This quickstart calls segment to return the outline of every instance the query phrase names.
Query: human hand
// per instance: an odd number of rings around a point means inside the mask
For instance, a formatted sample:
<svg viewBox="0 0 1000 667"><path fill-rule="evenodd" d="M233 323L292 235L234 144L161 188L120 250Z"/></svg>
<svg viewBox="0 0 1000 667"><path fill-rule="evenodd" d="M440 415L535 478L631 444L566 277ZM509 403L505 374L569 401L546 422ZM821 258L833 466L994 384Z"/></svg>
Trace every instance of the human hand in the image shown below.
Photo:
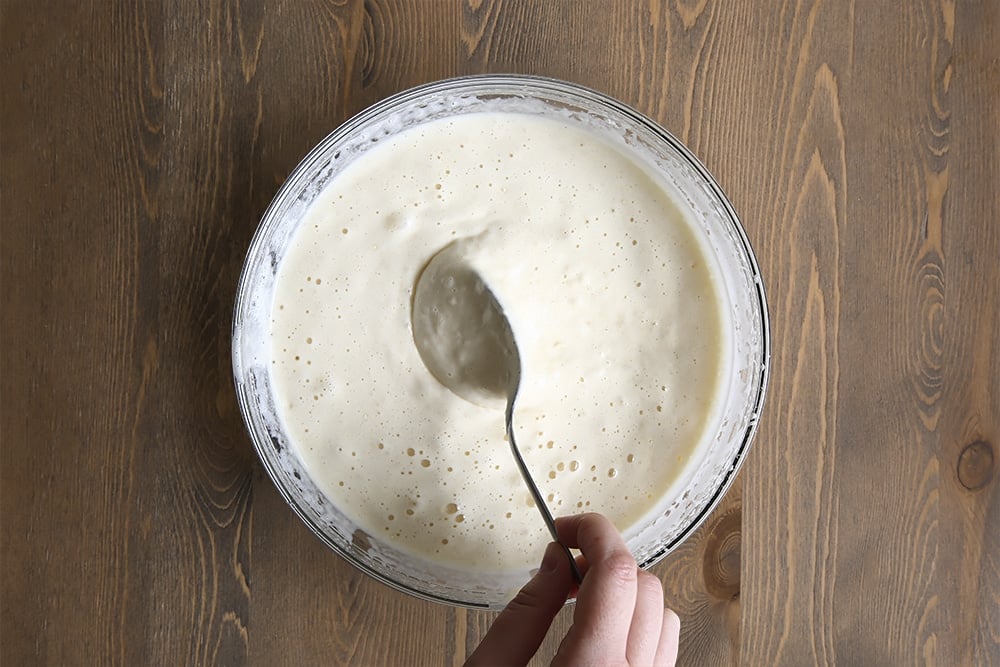
<svg viewBox="0 0 1000 667"><path fill-rule="evenodd" d="M578 591L572 626L565 636L553 661L553 665L675 665L677 655L680 620L674 612L664 608L662 587L658 578L639 569L614 525L602 515L591 513L556 519L560 541L567 546L580 549L583 555L576 560L584 577ZM499 615L465 665L524 665L531 659L547 633L553 619L575 587L566 556L558 544L550 543L547 548L538 572Z"/></svg>

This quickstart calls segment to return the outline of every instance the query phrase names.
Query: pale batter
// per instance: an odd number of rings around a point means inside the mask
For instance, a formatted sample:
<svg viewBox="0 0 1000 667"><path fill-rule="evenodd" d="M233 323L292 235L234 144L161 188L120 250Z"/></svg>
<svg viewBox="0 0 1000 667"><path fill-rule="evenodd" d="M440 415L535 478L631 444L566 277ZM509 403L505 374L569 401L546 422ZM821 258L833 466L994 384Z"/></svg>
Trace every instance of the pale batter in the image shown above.
<svg viewBox="0 0 1000 667"><path fill-rule="evenodd" d="M429 259L453 242L508 316L521 360L521 384L514 425L526 461L555 515L591 510L606 514L624 531L661 503L702 439L714 428L729 348L721 289L703 245L670 197L648 171L609 141L564 122L514 113L476 113L425 123L379 143L332 180L304 217L281 262L272 309L272 372L278 410L300 459L323 493L367 531L427 559L480 569L511 570L534 566L549 537L514 464L504 436L503 400L494 388L469 401L447 388L428 369L415 346L411 326L414 285Z"/></svg>

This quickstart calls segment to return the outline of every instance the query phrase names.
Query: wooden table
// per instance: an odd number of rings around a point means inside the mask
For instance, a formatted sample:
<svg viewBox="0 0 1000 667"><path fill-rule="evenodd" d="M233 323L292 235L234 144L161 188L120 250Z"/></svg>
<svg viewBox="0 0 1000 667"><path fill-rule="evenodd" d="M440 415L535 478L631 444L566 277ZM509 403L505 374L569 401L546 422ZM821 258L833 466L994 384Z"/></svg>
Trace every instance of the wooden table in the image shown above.
<svg viewBox="0 0 1000 667"><path fill-rule="evenodd" d="M757 251L769 295L774 347L771 388L758 437L736 485L697 534L655 569L683 620L681 664L1000 664L1000 3L992 1L619 1L375 0L17 2L4 0L0 12L0 214L2 218L2 613L0 659L4 665L51 664L459 664L489 626L492 615L424 604L367 579L319 543L281 500L256 458L236 407L230 367L230 321L237 279L251 236L272 196L303 154L347 117L396 91L430 80L485 71L533 73L572 80L609 93L660 121L694 150L727 190ZM555 622L560 635L571 623L568 609ZM550 658L558 642L552 637L537 658Z"/></svg>

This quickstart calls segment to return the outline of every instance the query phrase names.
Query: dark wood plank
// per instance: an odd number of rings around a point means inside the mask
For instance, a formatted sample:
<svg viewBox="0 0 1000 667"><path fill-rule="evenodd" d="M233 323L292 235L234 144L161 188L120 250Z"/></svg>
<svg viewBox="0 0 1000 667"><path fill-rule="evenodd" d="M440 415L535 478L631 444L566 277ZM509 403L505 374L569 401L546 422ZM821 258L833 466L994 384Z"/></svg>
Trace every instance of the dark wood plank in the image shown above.
<svg viewBox="0 0 1000 667"><path fill-rule="evenodd" d="M744 664L831 664L838 659L835 641L845 620L835 615L833 596L839 573L833 551L838 544L839 504L851 501L838 494L840 383L844 362L840 355L843 305L842 239L847 227L846 141L841 90L849 68L852 17L850 4L783 3L766 13L746 11L740 21L760 38L748 44L746 76L760 76L759 87L743 105L730 105L727 115L745 137L740 154L750 156L752 167L739 169L747 205L745 210L768 290L774 347L771 386L758 440L748 462L744 492L744 528L741 660ZM837 39L821 39L836 25Z"/></svg>
<svg viewBox="0 0 1000 667"><path fill-rule="evenodd" d="M0 115L0 218L2 222L2 471L3 571L2 654L4 664L137 663L153 607L144 592L142 529L137 503L152 472L139 464L148 443L143 421L151 405L155 370L155 302L149 302L146 281L156 270L145 263L150 247L145 232L156 228L157 159L161 149L162 106L156 81L148 76L161 46L159 3L82 4L3 3L0 46L3 93Z"/></svg>
<svg viewBox="0 0 1000 667"><path fill-rule="evenodd" d="M164 100L163 138L154 265L156 298L157 344L156 412L148 420L151 440L173 439L173 443L147 451L147 468L172 472L156 477L141 507L162 530L148 536L151 559L158 571L150 580L154 598L186 610L180 620L164 614L155 619L162 630L147 644L154 662L176 660L191 664L244 664L248 659L253 573L252 489L255 458L244 437L232 387L229 340L235 286L254 218L264 209L267 194L259 184L261 92L252 79L258 62L263 8L251 3L210 3L200 8L188 3L164 2L163 34L166 45L159 64Z"/></svg>
<svg viewBox="0 0 1000 667"><path fill-rule="evenodd" d="M961 495L954 473L961 448L978 438L996 442L996 374L971 373L976 364L996 369L997 328L983 329L967 309L992 317L996 304L998 242L994 231L957 210L986 206L992 181L980 161L996 164L996 140L984 140L990 116L975 95L996 101L996 87L960 88L962 35L956 32L954 4L927 2L901 6L788 4L780 27L791 38L780 52L778 79L792 84L767 108L757 108L750 123L773 122L764 139L776 150L764 160L780 179L764 193L771 200L759 246L771 293L776 352L770 407L747 475L743 658L749 664L805 664L835 660L851 664L990 664L998 658L997 642L972 641L987 635L993 607L980 596L996 590L996 570L980 559L985 536L997 530L987 511L994 486ZM980 66L995 59L981 39L963 55ZM969 38L990 28L991 12L975 12L979 26L966 25ZM955 143L963 132L961 117L974 137L960 154ZM951 419L967 420L977 417L976 433L963 433ZM976 272L960 253L982 253ZM948 193L952 182L966 183L964 197ZM947 316L951 309L968 313L964 319Z"/></svg>
<svg viewBox="0 0 1000 667"><path fill-rule="evenodd" d="M1000 47L994 37L1000 32L1000 7L995 3L955 6L953 15L946 14L942 32L951 49L941 48L935 62L931 132L927 133L929 160L928 181L945 185L931 190L924 234L927 246L940 254L943 265L941 294L924 307L923 348L939 349L943 398L940 410L941 526L953 559L945 567L958 574L954 608L943 610L950 627L960 629L949 637L962 661L982 665L1000 663L1000 227L992 223L1000 208L1000 116L996 115L1000 99Z"/></svg>

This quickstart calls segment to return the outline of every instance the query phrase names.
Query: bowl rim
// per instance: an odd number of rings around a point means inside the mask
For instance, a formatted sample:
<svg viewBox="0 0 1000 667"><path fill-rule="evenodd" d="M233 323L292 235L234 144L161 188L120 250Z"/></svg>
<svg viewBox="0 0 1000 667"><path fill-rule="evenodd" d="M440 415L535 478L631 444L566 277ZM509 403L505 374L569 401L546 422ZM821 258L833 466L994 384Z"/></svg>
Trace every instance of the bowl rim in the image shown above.
<svg viewBox="0 0 1000 667"><path fill-rule="evenodd" d="M643 570L652 567L693 534L714 511L732 485L747 456L756 433L765 402L770 376L771 346L770 326L765 290L759 265L740 218L716 179L687 146L660 124L632 107L604 93L577 83L544 76L517 74L476 74L442 79L415 86L386 97L353 115L330 132L303 157L277 190L257 226L246 253L238 282L230 337L234 384L244 427L272 483L292 510L321 541L356 568L393 589L424 600L472 609L497 609L494 605L453 598L420 590L391 578L362 561L327 535L280 480L268 451L269 446L279 447L267 434L259 433L251 417L256 407L243 382L243 361L239 344L244 311L250 290L250 260L258 255L271 227L281 221L276 213L293 188L333 146L370 122L406 104L434 94L488 92L495 89L498 94L549 92L610 110L645 128L668 145L693 170L722 208L753 278L757 315L761 324L761 348L759 379L755 383L757 390L752 399L752 413L731 462L706 504L678 534L638 564Z"/></svg>

